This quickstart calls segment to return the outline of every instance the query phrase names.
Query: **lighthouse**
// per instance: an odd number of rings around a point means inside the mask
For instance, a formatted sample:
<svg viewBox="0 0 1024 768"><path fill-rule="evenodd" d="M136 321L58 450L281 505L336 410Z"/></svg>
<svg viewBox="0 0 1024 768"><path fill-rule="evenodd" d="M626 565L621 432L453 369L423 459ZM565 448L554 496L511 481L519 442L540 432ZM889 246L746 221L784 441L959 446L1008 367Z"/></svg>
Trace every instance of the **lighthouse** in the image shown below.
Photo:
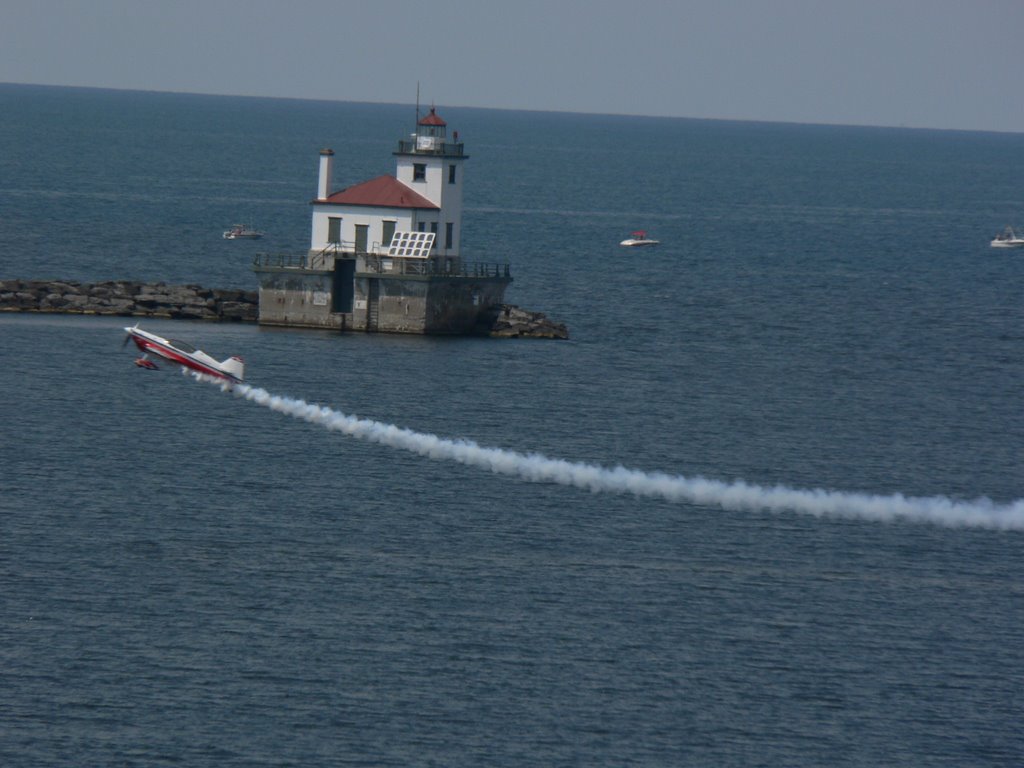
<svg viewBox="0 0 1024 768"><path fill-rule="evenodd" d="M446 123L432 106L429 113L417 122L416 131L409 142L400 142L399 150L395 152L397 159L396 178L418 192L438 206L438 225L440 230L436 233L440 251L447 255L457 256L460 252L461 230L463 166L468 157L464 152L464 146L455 134L452 143L448 141Z"/></svg>
<svg viewBox="0 0 1024 768"><path fill-rule="evenodd" d="M446 123L432 107L427 115L417 121L416 129L410 138L399 140L395 176L385 175L330 193L334 163L334 151L329 149L321 150L317 196L312 202L314 206L310 250L312 256L350 243L354 253L379 254L388 249L396 232L429 233L433 235L429 257L450 260L460 257L464 164L467 159L462 142L448 140Z"/></svg>
<svg viewBox="0 0 1024 768"><path fill-rule="evenodd" d="M426 116L417 116L415 131L397 142L395 172L332 191L335 165L345 160L331 149L320 149L316 196L312 201L311 243L307 252L297 259L265 258L254 267L260 278L260 323L266 324L414 333L467 333L477 326L483 316L503 303L505 289L512 281L508 264L491 264L467 259L461 248L465 162L469 159L456 131L449 137L447 122L431 107Z"/></svg>

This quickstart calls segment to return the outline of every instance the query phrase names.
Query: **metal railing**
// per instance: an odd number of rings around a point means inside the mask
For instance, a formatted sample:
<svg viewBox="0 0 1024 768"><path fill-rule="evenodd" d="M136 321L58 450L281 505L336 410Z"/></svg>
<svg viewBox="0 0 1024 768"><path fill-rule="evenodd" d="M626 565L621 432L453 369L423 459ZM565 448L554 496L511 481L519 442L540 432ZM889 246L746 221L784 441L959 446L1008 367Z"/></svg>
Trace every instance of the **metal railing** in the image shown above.
<svg viewBox="0 0 1024 768"><path fill-rule="evenodd" d="M395 257L381 254L359 253L365 272L377 274L432 276L459 278L511 278L510 264L474 261L464 261L460 259L430 259ZM253 259L254 268L282 268L302 270L328 270L331 263L328 258L341 254L352 255L352 250L340 245L339 249L325 249L313 255L292 253L258 253Z"/></svg>
<svg viewBox="0 0 1024 768"><path fill-rule="evenodd" d="M455 156L460 157L464 155L464 142L453 143L437 141L427 144L413 140L399 140L399 145L398 154L405 154L432 155Z"/></svg>
<svg viewBox="0 0 1024 768"><path fill-rule="evenodd" d="M327 266L329 256L332 264L334 259L340 256L351 256L355 251L355 244L351 242L340 241L330 243L313 256L310 261L310 269L325 269Z"/></svg>
<svg viewBox="0 0 1024 768"><path fill-rule="evenodd" d="M340 256L351 257L354 253L354 244L339 242L329 244L318 252L314 254L305 253L270 253L260 252L255 255L253 263L255 267L285 268L319 270L328 270L332 268L334 259Z"/></svg>
<svg viewBox="0 0 1024 768"><path fill-rule="evenodd" d="M311 266L311 260L307 254L283 253L257 253L254 258L253 265L257 267L283 268L306 269L313 269L316 267Z"/></svg>
<svg viewBox="0 0 1024 768"><path fill-rule="evenodd" d="M389 274L435 276L462 278L511 278L510 263L469 262L460 260L422 259L369 255L365 256L365 271L378 274Z"/></svg>

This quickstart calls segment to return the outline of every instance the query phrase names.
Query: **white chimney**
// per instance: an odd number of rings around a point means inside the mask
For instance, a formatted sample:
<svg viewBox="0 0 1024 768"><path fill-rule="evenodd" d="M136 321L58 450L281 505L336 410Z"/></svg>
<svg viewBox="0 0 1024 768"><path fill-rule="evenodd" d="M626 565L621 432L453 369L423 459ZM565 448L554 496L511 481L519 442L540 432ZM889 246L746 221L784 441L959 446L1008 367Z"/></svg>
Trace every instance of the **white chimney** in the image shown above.
<svg viewBox="0 0 1024 768"><path fill-rule="evenodd" d="M322 149L320 152L320 161L317 199L322 200L327 198L330 193L330 187L333 175L333 159L334 153L332 149Z"/></svg>

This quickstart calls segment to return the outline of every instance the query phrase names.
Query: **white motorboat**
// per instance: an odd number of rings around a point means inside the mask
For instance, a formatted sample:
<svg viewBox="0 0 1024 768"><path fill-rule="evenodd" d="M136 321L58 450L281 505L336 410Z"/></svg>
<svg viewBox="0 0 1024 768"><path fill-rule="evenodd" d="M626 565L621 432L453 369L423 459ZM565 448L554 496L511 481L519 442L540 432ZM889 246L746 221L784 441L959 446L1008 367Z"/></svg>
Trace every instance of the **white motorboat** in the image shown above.
<svg viewBox="0 0 1024 768"><path fill-rule="evenodd" d="M260 239L264 234L246 225L236 224L229 230L223 233L223 239Z"/></svg>
<svg viewBox="0 0 1024 768"><path fill-rule="evenodd" d="M1024 235L1016 233L1012 227L1007 226L1004 232L996 235L994 239L990 242L991 247L997 247L1004 248L1024 246Z"/></svg>
<svg viewBox="0 0 1024 768"><path fill-rule="evenodd" d="M638 230L632 233L630 238L627 239L620 242L621 246L633 247L644 246L651 246L658 245L660 241L648 238L646 231Z"/></svg>

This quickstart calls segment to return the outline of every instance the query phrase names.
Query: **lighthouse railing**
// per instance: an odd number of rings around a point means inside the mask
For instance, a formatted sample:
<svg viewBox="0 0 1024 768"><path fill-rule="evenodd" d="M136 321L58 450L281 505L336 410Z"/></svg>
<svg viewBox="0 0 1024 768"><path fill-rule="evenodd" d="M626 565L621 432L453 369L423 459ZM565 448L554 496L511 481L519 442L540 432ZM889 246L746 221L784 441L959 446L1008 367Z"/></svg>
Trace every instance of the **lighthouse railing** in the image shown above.
<svg viewBox="0 0 1024 768"><path fill-rule="evenodd" d="M261 268L314 269L307 253L290 253L286 252L272 253L261 253L255 255L253 261L254 267Z"/></svg>
<svg viewBox="0 0 1024 768"><path fill-rule="evenodd" d="M451 156L460 157L464 155L464 142L457 143L436 141L429 146L418 142L415 138L411 140L399 140L398 154L410 154Z"/></svg>
<svg viewBox="0 0 1024 768"><path fill-rule="evenodd" d="M492 278L511 279L511 268L509 263L498 262L470 261L452 258L408 258L360 252L357 272L386 275L433 276L457 278ZM252 264L258 269L285 269L322 271L330 268L322 252L311 255L307 253L257 253ZM340 249L338 253L345 253L347 249Z"/></svg>
<svg viewBox="0 0 1024 768"><path fill-rule="evenodd" d="M365 272L377 274L392 274L416 276L438 276L460 278L511 278L511 266L507 263L472 261L465 261L461 259L419 259L367 254L364 263Z"/></svg>

